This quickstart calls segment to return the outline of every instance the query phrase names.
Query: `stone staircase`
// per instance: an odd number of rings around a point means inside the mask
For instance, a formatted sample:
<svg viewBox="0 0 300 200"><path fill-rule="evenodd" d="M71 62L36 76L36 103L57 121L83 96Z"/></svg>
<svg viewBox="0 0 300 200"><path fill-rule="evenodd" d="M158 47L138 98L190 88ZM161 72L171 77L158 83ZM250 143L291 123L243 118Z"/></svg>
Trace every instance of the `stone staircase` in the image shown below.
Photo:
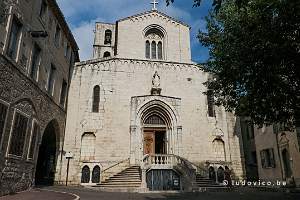
<svg viewBox="0 0 300 200"><path fill-rule="evenodd" d="M197 189L195 190L204 191L225 191L229 190L229 188L225 186L221 185L210 179L205 177L203 177L199 174L196 174L196 183L195 185Z"/></svg>
<svg viewBox="0 0 300 200"><path fill-rule="evenodd" d="M125 190L123 191L129 190L133 190L139 188L141 185L141 171L139 166L132 166L128 168L127 168L121 172L107 179L100 184L94 187L97 187L101 189L110 190L121 190L119 191Z"/></svg>

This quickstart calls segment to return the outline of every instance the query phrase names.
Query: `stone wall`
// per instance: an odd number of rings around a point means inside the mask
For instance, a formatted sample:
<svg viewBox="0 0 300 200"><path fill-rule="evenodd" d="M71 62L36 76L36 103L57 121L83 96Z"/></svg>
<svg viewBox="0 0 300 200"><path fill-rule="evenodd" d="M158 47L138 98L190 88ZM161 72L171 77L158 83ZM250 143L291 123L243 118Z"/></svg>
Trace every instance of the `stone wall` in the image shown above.
<svg viewBox="0 0 300 200"><path fill-rule="evenodd" d="M59 128L57 135L59 142L57 145L60 150L62 149L64 137L65 121L66 114L63 108L62 108L55 103L50 96L41 90L36 83L29 79L9 60L4 56L0 56L0 100L5 102L9 105L9 109L2 140L0 156L1 157L0 166L1 179L0 180L1 191L0 195L27 189L34 184L35 167L38 155L39 148L45 128L53 120L57 121ZM29 116L29 124L26 136L24 148L24 152L22 157L16 157L8 154L9 139L11 132L15 108ZM32 120L36 120L40 127L40 134L38 137L38 144L35 148L34 153L34 159L28 159L27 157L29 149L29 143L32 125ZM60 175L60 165L61 151L57 153L57 168L56 173L58 180Z"/></svg>

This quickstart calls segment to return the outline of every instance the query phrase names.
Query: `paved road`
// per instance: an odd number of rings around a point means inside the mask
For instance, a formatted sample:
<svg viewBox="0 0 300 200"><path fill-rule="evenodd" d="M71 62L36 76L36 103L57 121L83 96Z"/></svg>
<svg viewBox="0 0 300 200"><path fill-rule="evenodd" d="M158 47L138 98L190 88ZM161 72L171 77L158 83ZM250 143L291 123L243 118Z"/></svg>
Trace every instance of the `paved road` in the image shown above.
<svg viewBox="0 0 300 200"><path fill-rule="evenodd" d="M155 193L147 194L125 193L115 193L101 192L80 188L71 188L57 187L53 187L49 189L54 189L60 191L64 191L72 193L79 195L81 200L169 200L167 199L174 200L255 200L300 200L300 193L290 193L268 192L262 192L250 190L251 191L237 192L219 192L211 193L213 192L197 193L191 193L169 194L159 194Z"/></svg>
<svg viewBox="0 0 300 200"><path fill-rule="evenodd" d="M58 192L54 192L45 190L36 189L32 189L32 190L19 193L18 194L1 197L0 196L0 200L73 200L77 197L75 196L70 194Z"/></svg>

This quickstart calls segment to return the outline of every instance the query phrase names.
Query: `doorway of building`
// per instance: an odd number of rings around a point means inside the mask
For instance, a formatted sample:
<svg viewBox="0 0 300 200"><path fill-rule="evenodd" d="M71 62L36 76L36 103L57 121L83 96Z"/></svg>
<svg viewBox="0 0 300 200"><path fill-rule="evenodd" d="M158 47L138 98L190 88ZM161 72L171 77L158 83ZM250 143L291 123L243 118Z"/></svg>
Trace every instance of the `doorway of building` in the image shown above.
<svg viewBox="0 0 300 200"><path fill-rule="evenodd" d="M166 131L162 129L145 129L144 132L144 154L165 154L167 153L166 148Z"/></svg>
<svg viewBox="0 0 300 200"><path fill-rule="evenodd" d="M55 174L56 166L57 146L58 142L56 137L58 133L57 132L58 128L57 130L58 125L56 121L51 121L47 126L45 130L43 135L41 144L39 148L38 160L37 161L35 177L35 184L38 185L53 185L54 183Z"/></svg>
<svg viewBox="0 0 300 200"><path fill-rule="evenodd" d="M288 151L286 150L288 149L283 149L282 152L283 168L284 168L285 178L290 178L292 176L292 172L290 164L290 156Z"/></svg>

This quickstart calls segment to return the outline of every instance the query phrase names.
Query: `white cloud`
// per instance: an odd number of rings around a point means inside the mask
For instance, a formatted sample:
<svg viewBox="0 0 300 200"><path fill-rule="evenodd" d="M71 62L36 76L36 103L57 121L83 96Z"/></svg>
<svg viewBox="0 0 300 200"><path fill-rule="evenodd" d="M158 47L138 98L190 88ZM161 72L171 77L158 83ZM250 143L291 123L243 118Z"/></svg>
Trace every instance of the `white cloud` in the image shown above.
<svg viewBox="0 0 300 200"><path fill-rule="evenodd" d="M78 44L80 50L79 51L80 59L82 60L86 60L92 58L93 49L94 33L93 31L95 26L95 22L97 21L101 21L101 19L97 19L95 20L89 21L81 23L80 25L72 29L73 34Z"/></svg>

